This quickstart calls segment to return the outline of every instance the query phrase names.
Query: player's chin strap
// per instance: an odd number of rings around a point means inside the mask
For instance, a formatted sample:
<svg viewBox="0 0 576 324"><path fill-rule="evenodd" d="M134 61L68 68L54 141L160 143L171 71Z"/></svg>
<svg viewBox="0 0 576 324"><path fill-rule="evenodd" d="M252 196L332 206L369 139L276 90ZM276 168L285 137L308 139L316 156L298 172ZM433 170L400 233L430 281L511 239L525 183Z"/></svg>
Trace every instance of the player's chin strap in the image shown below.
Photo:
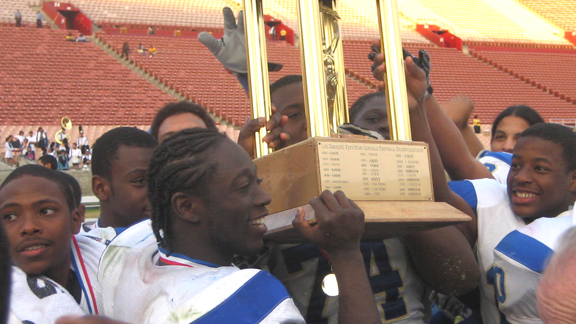
<svg viewBox="0 0 576 324"><path fill-rule="evenodd" d="M72 235L72 263L74 270L79 282L84 296L87 303L90 314L99 314L95 296L93 288L85 266L79 246L75 237Z"/></svg>

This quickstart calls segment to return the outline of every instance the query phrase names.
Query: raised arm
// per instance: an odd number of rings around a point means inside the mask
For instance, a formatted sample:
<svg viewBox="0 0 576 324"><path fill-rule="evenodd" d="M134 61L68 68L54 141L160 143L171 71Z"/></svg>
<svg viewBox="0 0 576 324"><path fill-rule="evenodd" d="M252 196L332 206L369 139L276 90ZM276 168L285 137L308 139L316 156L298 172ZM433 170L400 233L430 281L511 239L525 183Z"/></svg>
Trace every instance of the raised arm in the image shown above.
<svg viewBox="0 0 576 324"><path fill-rule="evenodd" d="M440 155L443 166L453 180L477 179L486 178L494 178L489 170L473 156L469 152L467 145L459 130L449 117L445 114L433 94L426 101L426 113L431 134L436 142ZM383 54L378 54L373 56L374 68L374 76L379 82L379 89L384 89L384 85L383 78L385 70ZM407 75L407 82L409 81Z"/></svg>
<svg viewBox="0 0 576 324"><path fill-rule="evenodd" d="M477 263L471 246L475 240L472 234L460 230L453 226L443 228L410 235L403 237L406 243L413 262L423 280L433 289L441 293L457 295L467 293L476 287L479 281L479 272ZM427 92L426 73L414 62L413 57L407 57L405 61L406 83L407 85L412 133L413 140L427 142L429 146L434 192L437 201L445 202L475 218L474 213L466 202L449 188L444 175L444 170L438 149L431 132L428 120L427 105L431 100L426 98ZM385 66L381 65L375 69L375 75L379 76L381 81L385 70ZM449 121L450 125L454 127L453 123Z"/></svg>
<svg viewBox="0 0 576 324"><path fill-rule="evenodd" d="M360 241L364 227L364 213L353 201L348 199L343 192L338 191L333 194L329 191L324 191L318 198L312 199L310 203L314 209L318 224L310 225L304 218L304 214L301 210L293 223L306 239L325 251L337 279L339 292L339 310L338 315L339 323L381 323L380 317L368 278L363 258L360 249Z"/></svg>

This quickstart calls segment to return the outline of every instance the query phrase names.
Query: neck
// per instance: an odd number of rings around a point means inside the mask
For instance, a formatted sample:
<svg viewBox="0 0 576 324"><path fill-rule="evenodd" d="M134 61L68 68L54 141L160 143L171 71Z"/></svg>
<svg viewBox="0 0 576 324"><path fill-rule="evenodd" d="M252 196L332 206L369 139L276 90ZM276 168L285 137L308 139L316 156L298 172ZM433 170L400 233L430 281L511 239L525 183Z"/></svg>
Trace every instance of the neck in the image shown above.
<svg viewBox="0 0 576 324"><path fill-rule="evenodd" d="M125 220L120 217L110 210L110 206L108 206L105 204L101 204L101 213L99 219L99 226L103 228L106 227L128 227L133 224L127 224Z"/></svg>
<svg viewBox="0 0 576 324"><path fill-rule="evenodd" d="M65 260L43 274L44 275L59 284L63 287L67 288L69 280L71 260L70 254L69 256Z"/></svg>
<svg viewBox="0 0 576 324"><path fill-rule="evenodd" d="M198 260L210 263L215 265L222 266L231 266L233 257L229 255L224 255L219 252L201 245L195 244L191 244L190 240L187 240L186 244L181 244L175 240L170 244L172 244L173 252L181 254L186 256L192 259Z"/></svg>

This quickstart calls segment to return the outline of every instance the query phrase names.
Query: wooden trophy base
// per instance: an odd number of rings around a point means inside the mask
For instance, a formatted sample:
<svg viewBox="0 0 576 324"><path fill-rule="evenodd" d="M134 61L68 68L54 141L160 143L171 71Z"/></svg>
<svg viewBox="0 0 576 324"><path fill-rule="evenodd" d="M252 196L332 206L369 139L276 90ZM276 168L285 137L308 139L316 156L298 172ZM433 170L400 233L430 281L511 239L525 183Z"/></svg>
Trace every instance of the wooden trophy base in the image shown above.
<svg viewBox="0 0 576 324"><path fill-rule="evenodd" d="M412 232L452 225L471 220L468 216L446 204L434 202L428 147L427 143L411 142L381 141L369 139L317 137L312 138L255 160L259 175L263 180L261 187L273 197L268 209L271 214L264 219L268 229L267 238L273 239L281 243L295 243L302 242L300 235L291 225L298 207L305 207L307 219L314 220L313 210L308 204L311 198L318 197L323 190L341 190L364 211L366 224L364 238L372 240L404 235Z"/></svg>
<svg viewBox="0 0 576 324"><path fill-rule="evenodd" d="M365 212L365 228L362 240L380 240L405 235L410 233L438 228L453 225L472 220L469 216L443 202L423 202L387 201L354 201ZM298 208L267 216L264 221L268 228L265 238L285 244L306 243L302 237L292 225ZM307 218L310 222L314 222L314 212L309 204L303 207Z"/></svg>

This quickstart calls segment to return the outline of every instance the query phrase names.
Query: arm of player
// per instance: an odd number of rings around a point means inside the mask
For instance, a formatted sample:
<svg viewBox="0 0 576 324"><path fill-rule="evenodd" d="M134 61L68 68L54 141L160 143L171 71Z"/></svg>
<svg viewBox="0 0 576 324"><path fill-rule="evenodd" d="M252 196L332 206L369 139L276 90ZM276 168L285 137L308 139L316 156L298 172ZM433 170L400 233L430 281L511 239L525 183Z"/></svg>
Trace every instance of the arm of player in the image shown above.
<svg viewBox="0 0 576 324"><path fill-rule="evenodd" d="M443 228L409 235L404 238L412 260L422 278L431 288L441 293L456 295L467 293L476 287L479 281L479 270L474 254L466 237L454 225ZM457 195L451 191L445 179L444 170L438 149L429 126L426 104L431 100L424 100L427 86L425 72L416 65L411 57L406 57L406 81L408 90L411 126L413 139L417 141L422 141L429 144L432 174L436 200L445 202L472 216L475 215L470 207Z"/></svg>
<svg viewBox="0 0 576 324"><path fill-rule="evenodd" d="M454 180L475 179L486 178L493 178L491 172L479 161L469 153L466 143L460 132L454 123L444 112L434 96L430 96L426 102L426 110L429 126L433 137L437 144L443 164L450 176ZM386 71L383 54L377 54L373 56L373 75L379 81L378 85L379 89L385 89L385 84L383 80ZM379 42L374 45L379 46ZM407 74L407 84L409 81Z"/></svg>
<svg viewBox="0 0 576 324"><path fill-rule="evenodd" d="M468 123L471 113L474 108L474 104L467 96L455 96L451 101L440 104L441 108L457 127L465 141L469 151L474 158L484 149L484 147Z"/></svg>
<svg viewBox="0 0 576 324"><path fill-rule="evenodd" d="M300 210L293 224L305 238L326 252L331 263L332 268L337 278L339 293L339 323L381 323L380 317L369 282L360 248L360 241L364 228L364 213L353 201L348 199L343 192L338 191L333 194L329 191L325 191L317 198L312 199L310 203L314 209L318 224L310 225L304 218L304 212Z"/></svg>

